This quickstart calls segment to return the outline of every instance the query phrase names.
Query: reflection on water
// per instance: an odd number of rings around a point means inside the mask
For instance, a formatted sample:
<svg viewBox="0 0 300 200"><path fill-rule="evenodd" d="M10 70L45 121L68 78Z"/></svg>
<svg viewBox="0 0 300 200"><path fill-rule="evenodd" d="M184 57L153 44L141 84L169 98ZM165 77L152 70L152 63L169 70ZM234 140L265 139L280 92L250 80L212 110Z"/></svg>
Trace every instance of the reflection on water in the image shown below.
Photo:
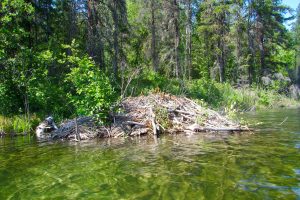
<svg viewBox="0 0 300 200"><path fill-rule="evenodd" d="M234 135L219 134L209 135L198 134L193 136L175 135L160 137L155 141L151 138L131 138L111 139L79 143L63 143L59 142L45 143L37 143L32 137L23 137L12 139L7 138L0 140L0 199L120 199L300 199L300 156L299 152L300 138L300 110L287 110L246 114L242 117L253 123L262 122L257 128L256 134ZM287 116L286 122L282 123Z"/></svg>

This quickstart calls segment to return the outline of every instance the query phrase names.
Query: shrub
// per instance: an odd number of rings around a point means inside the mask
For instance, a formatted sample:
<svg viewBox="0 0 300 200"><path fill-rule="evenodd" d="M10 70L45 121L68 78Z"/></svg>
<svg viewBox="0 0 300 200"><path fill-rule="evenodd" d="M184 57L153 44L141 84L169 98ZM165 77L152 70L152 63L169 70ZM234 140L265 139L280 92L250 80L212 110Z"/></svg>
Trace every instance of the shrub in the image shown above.
<svg viewBox="0 0 300 200"><path fill-rule="evenodd" d="M79 57L77 53L73 50L73 55L67 57L63 62L67 62L70 66L71 70L67 75L65 81L69 84L70 90L67 96L71 105L74 106L78 115L89 115L97 117L99 119L103 119L106 117L111 105L115 100L116 95L113 88L110 83L108 77L96 67L94 62L87 56Z"/></svg>
<svg viewBox="0 0 300 200"><path fill-rule="evenodd" d="M193 98L202 99L206 102L215 107L219 106L219 105L222 100L222 94L220 89L220 85L218 85L213 81L202 79L199 80L190 82L189 87L188 95L192 97Z"/></svg>
<svg viewBox="0 0 300 200"><path fill-rule="evenodd" d="M258 92L259 99L258 103L262 104L260 105L268 106L270 105L270 101L271 101L269 96L267 92L265 91L259 91L259 94Z"/></svg>
<svg viewBox="0 0 300 200"><path fill-rule="evenodd" d="M160 90L164 88L165 88L166 85L168 80L164 77L157 73L152 70L143 70L143 71L140 75L140 76L135 82L136 88L139 90L136 92L138 96L140 92L141 93L148 93L151 91L159 89Z"/></svg>

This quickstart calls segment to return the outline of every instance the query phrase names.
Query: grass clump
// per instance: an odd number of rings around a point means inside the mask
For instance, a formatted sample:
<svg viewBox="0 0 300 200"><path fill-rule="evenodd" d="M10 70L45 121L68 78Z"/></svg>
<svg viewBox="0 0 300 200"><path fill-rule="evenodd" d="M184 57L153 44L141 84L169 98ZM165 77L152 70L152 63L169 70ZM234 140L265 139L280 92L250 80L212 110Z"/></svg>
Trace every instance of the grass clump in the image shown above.
<svg viewBox="0 0 300 200"><path fill-rule="evenodd" d="M29 120L25 115L19 115L11 117L1 116L0 114L0 133L5 134L18 134L16 135L23 134L27 134L33 131L35 126L40 122L40 120L36 115L32 115Z"/></svg>

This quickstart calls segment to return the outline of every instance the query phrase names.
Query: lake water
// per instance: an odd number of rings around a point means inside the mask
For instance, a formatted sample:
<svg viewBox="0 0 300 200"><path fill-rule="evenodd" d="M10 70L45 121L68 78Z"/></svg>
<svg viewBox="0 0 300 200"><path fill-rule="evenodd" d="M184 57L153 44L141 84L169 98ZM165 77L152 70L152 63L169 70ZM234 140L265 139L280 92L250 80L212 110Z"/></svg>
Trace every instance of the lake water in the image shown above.
<svg viewBox="0 0 300 200"><path fill-rule="evenodd" d="M78 143L57 142L49 143L40 143L29 137L8 138L0 139L0 199L158 199L267 199L300 199L300 110L279 110L274 111L250 113L240 116L252 123L262 123L255 126L257 130L255 134L231 135L222 134L207 136L200 134L189 136L181 135L163 136L155 140L151 138L133 138L102 140Z"/></svg>

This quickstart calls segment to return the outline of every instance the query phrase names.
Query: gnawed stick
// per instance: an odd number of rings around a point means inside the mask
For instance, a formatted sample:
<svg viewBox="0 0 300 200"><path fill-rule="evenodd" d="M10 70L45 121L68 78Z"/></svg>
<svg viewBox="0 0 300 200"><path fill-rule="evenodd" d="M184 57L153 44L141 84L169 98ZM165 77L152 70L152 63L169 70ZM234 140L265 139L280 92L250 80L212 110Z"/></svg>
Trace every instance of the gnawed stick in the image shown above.
<svg viewBox="0 0 300 200"><path fill-rule="evenodd" d="M157 135L157 127L155 122L156 118L155 113L153 111L152 107L150 107L151 121L154 135Z"/></svg>
<svg viewBox="0 0 300 200"><path fill-rule="evenodd" d="M288 117L287 117L279 124L280 126L287 121Z"/></svg>
<svg viewBox="0 0 300 200"><path fill-rule="evenodd" d="M126 121L125 124L129 125L133 125L142 126L142 127L147 126L143 123L141 123L133 121Z"/></svg>
<svg viewBox="0 0 300 200"><path fill-rule="evenodd" d="M172 111L174 112L181 113L179 114L184 114L188 115L195 116L195 114L191 112L184 111L176 109L177 110Z"/></svg>

